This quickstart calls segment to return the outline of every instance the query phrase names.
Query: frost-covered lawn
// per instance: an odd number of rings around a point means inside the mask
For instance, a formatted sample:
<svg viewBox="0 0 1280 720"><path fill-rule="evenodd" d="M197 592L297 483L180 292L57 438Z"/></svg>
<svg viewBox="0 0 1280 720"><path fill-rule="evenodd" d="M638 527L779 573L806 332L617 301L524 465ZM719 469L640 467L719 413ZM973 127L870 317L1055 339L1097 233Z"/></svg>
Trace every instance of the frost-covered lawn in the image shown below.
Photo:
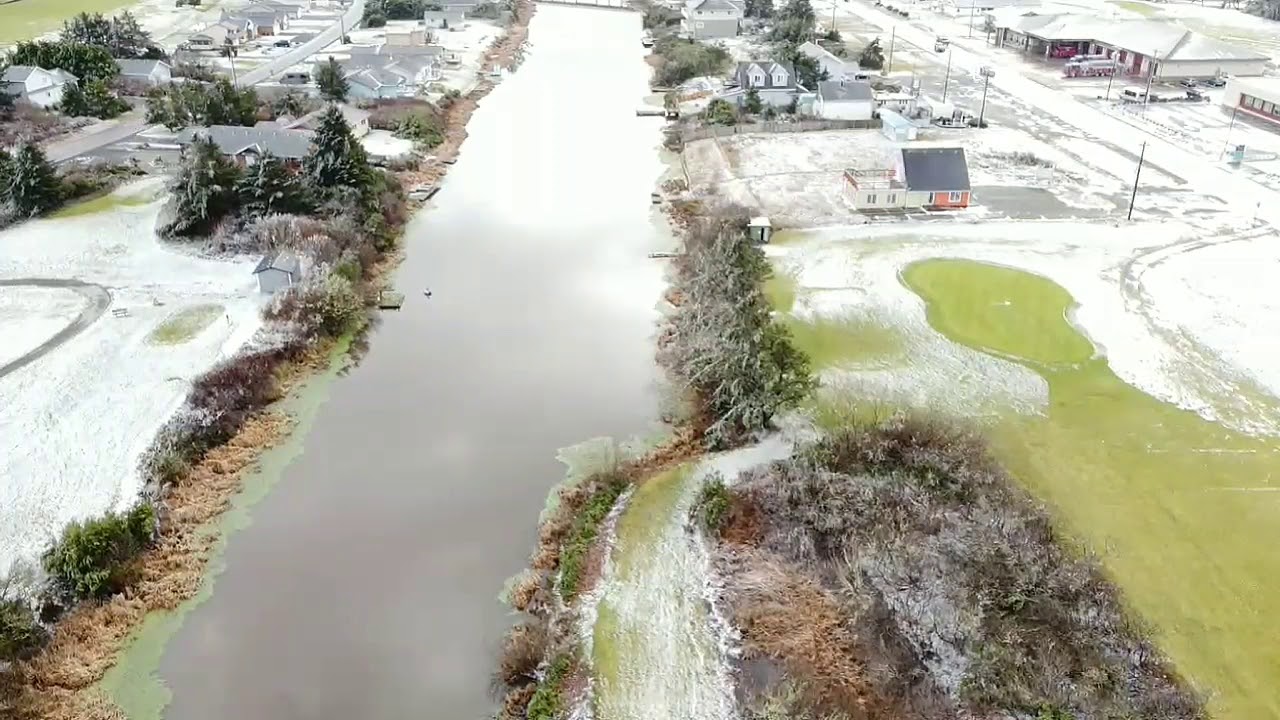
<svg viewBox="0 0 1280 720"><path fill-rule="evenodd" d="M143 205L119 204L103 211L64 218L33 221L0 233L0 280L28 278L75 279L104 286L111 294L110 309L89 327L37 361L0 378L0 564L1 577L18 561L31 561L67 522L130 503L141 487L136 462L158 428L179 405L191 379L218 360L234 353L258 329L260 300L252 270L256 259L212 260L162 246L153 233L160 201ZM0 288L0 329L6 359L17 358L65 327L87 303L72 291ZM174 317L192 319L195 314L200 322L181 322L183 342L174 337ZM214 319L207 311L215 305L223 308ZM155 343L155 332L172 343ZM122 191L136 198L138 187ZM110 311L127 311L121 318Z"/></svg>

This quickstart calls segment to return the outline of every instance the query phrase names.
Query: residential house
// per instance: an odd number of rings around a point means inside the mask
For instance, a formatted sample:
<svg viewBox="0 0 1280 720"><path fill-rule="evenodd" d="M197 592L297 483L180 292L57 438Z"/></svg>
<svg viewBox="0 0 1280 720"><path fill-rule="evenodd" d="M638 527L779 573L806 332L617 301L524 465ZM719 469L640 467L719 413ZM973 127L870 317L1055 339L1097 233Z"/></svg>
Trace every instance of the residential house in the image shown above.
<svg viewBox="0 0 1280 720"><path fill-rule="evenodd" d="M172 67L166 62L162 60L132 59L116 59L116 63L120 70L120 78L127 80L153 85L167 84L172 81Z"/></svg>
<svg viewBox="0 0 1280 720"><path fill-rule="evenodd" d="M353 135L358 138L363 137L369 133L370 129L369 123L370 113L348 104L343 103L338 106ZM287 129L313 131L317 130L321 119L325 113L325 109L320 109L291 121L286 122L281 126Z"/></svg>
<svg viewBox="0 0 1280 720"><path fill-rule="evenodd" d="M296 65L288 68L281 74L280 79L281 84L288 85L304 85L309 84L312 80L312 73L310 68L305 65Z"/></svg>
<svg viewBox="0 0 1280 720"><path fill-rule="evenodd" d="M237 44L238 40L233 37L231 31L226 27L220 24L213 24L192 35L188 38L187 45L194 50L217 50L228 44Z"/></svg>
<svg viewBox="0 0 1280 720"><path fill-rule="evenodd" d="M388 99L411 97L416 94L416 88L407 81L403 76L385 69L364 68L347 75L348 94L351 98L363 100Z"/></svg>
<svg viewBox="0 0 1280 720"><path fill-rule="evenodd" d="M297 168L310 151L313 135L312 131L299 129L285 129L277 127L249 127L217 125L205 128L195 128L183 131L178 138L179 144L188 145L199 139L208 139L218 146L222 153L240 166L251 166L263 155L268 153L283 160L290 167Z"/></svg>
<svg viewBox="0 0 1280 720"><path fill-rule="evenodd" d="M441 79L444 49L438 45L420 46L395 46L385 44L377 46L357 46L350 49L346 58L337 58L348 75L348 80L355 73L366 70L402 77L407 88L394 95L375 95L370 97L397 97L414 95L420 86ZM364 93L371 89L367 85L357 90L357 96L365 97ZM326 58L315 62L328 62ZM367 76L362 82L370 80ZM380 89L382 93L388 90Z"/></svg>
<svg viewBox="0 0 1280 720"><path fill-rule="evenodd" d="M313 5L312 0L269 0L272 4L293 7L299 15L310 11Z"/></svg>
<svg viewBox="0 0 1280 720"><path fill-rule="evenodd" d="M431 29L457 29L463 27L465 20L465 9L454 9L428 10L424 12L424 23L426 28Z"/></svg>
<svg viewBox="0 0 1280 720"><path fill-rule="evenodd" d="M814 108L815 114L825 119L852 120L871 120L875 106L872 87L866 82L820 81L818 85Z"/></svg>
<svg viewBox="0 0 1280 720"><path fill-rule="evenodd" d="M968 207L970 200L971 186L964 149L956 147L930 147L926 148L901 148L898 174L907 191L906 204L910 208L921 207L927 209L951 209Z"/></svg>
<svg viewBox="0 0 1280 720"><path fill-rule="evenodd" d="M682 9L681 30L682 34L695 39L713 39L734 37L738 35L743 16L743 7L734 0L689 0Z"/></svg>
<svg viewBox="0 0 1280 720"><path fill-rule="evenodd" d="M237 22L242 19L247 20L253 29L254 36L270 36L278 34L286 30L289 24L289 14L284 10L274 6L258 5L251 5L240 10L233 16L223 10L222 20L229 20Z"/></svg>
<svg viewBox="0 0 1280 720"><path fill-rule="evenodd" d="M285 18L286 22L298 19L305 13L306 9L301 6L287 3L277 0L267 0L254 3L252 7L257 8L269 8L281 14Z"/></svg>
<svg viewBox="0 0 1280 720"><path fill-rule="evenodd" d="M420 27L412 27L410 28L388 28L385 35L385 45L395 47L417 47L426 45L427 30Z"/></svg>
<svg viewBox="0 0 1280 720"><path fill-rule="evenodd" d="M796 83L794 69L788 64L769 61L750 61L738 63L734 75L735 86L720 95L721 99L741 105L750 90L755 90L764 104L779 107L789 105L804 89Z"/></svg>
<svg viewBox="0 0 1280 720"><path fill-rule="evenodd" d="M297 254L290 251L282 251L264 256L254 269L253 274L257 278L260 292L266 294L272 294L276 292L293 286L303 279L302 264Z"/></svg>
<svg viewBox="0 0 1280 720"><path fill-rule="evenodd" d="M915 94L907 92L874 92L874 101L877 109L889 109L909 117L917 116L919 99Z"/></svg>
<svg viewBox="0 0 1280 720"><path fill-rule="evenodd" d="M841 58L814 42L806 41L799 46L798 51L802 54L816 61L820 70L826 72L828 80L834 81L849 80L855 80L861 72L857 62Z"/></svg>
<svg viewBox="0 0 1280 720"><path fill-rule="evenodd" d="M964 149L939 147L918 148L904 147L895 153L890 162L873 163L871 167L846 169L843 178L845 199L857 210L871 212L927 209L934 210L963 208L969 206L971 189Z"/></svg>
<svg viewBox="0 0 1280 720"><path fill-rule="evenodd" d="M225 28L231 45L238 45L256 37L256 27L253 21L242 17L229 17L220 21L215 25Z"/></svg>
<svg viewBox="0 0 1280 720"><path fill-rule="evenodd" d="M18 65L8 67L0 78L0 82L4 82L4 91L9 95L39 107L46 108L53 106L60 102L65 88L71 83L79 82L76 77L61 69L47 70L39 67Z"/></svg>

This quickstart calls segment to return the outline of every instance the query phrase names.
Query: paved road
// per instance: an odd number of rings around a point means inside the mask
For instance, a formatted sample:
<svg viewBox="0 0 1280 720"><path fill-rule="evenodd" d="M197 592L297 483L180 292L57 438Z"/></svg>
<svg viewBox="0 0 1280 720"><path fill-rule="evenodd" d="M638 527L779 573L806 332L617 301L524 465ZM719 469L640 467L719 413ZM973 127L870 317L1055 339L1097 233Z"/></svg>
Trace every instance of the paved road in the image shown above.
<svg viewBox="0 0 1280 720"><path fill-rule="evenodd" d="M70 324L32 350L0 367L0 378L20 369L52 351L82 332L95 322L105 312L111 301L111 295L105 287L96 284L70 279L28 278L0 280L0 287L30 287L70 289L88 300L88 304Z"/></svg>
<svg viewBox="0 0 1280 720"><path fill-rule="evenodd" d="M144 120L145 112L141 110L134 110L120 117L118 124L93 133L63 138L47 144L44 149L49 160L54 163L61 163L78 156L88 154L98 149L133 136L149 126Z"/></svg>
<svg viewBox="0 0 1280 720"><path fill-rule="evenodd" d="M328 45L341 40L340 35L344 26L347 31L353 30L362 17L366 0L354 0L347 9L341 24L337 22L319 33L316 37L293 50L238 76L238 83L242 86L253 85L264 81L287 68L302 62Z"/></svg>

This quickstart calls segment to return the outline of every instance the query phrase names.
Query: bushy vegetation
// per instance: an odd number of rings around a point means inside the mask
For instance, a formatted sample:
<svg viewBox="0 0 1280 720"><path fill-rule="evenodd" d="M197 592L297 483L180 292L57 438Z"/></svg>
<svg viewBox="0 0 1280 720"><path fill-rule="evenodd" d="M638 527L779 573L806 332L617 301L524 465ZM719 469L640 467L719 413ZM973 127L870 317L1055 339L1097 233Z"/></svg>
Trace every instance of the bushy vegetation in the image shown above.
<svg viewBox="0 0 1280 720"><path fill-rule="evenodd" d="M705 479L691 511L692 515L703 529L713 536L718 535L728 517L730 506L730 494L725 484L723 476L718 473L713 473Z"/></svg>
<svg viewBox="0 0 1280 720"><path fill-rule="evenodd" d="M884 68L885 58L882 46L879 38L875 38L863 48L858 57L858 63L861 68L878 70Z"/></svg>
<svg viewBox="0 0 1280 720"><path fill-rule="evenodd" d="M709 418L704 440L713 448L728 447L768 427L776 412L796 405L816 387L807 360L794 346L786 327L775 320L762 288L772 272L761 250L751 242L746 232L746 212L728 209L694 220L685 234L685 253L678 259L673 286L681 300L671 318L659 357L681 383L693 392Z"/></svg>
<svg viewBox="0 0 1280 720"><path fill-rule="evenodd" d="M191 82L173 83L153 88L147 93L146 108L146 122L164 124L170 131L192 126L230 125L237 126L252 126L258 121L260 102L253 87L237 88L227 78L217 78L211 83Z"/></svg>
<svg viewBox="0 0 1280 720"><path fill-rule="evenodd" d="M146 31L142 29L136 18L129 11L124 11L108 19L100 13L81 13L64 23L60 38L62 42L101 47L106 49L113 58L130 59L142 58L161 59L165 57L163 50L156 45Z"/></svg>
<svg viewBox="0 0 1280 720"><path fill-rule="evenodd" d="M105 598L122 589L132 580L139 554L151 544L156 528L154 508L144 501L126 513L109 513L99 518L73 523L67 526L59 539L43 556L43 566L50 576L54 589L61 597L77 600Z"/></svg>
<svg viewBox="0 0 1280 720"><path fill-rule="evenodd" d="M677 86L694 77L723 74L729 63L729 53L722 47L679 38L670 35L660 38L655 44L654 53L661 58L655 73L655 84L662 86Z"/></svg>
<svg viewBox="0 0 1280 720"><path fill-rule="evenodd" d="M44 645L48 639L48 633L38 621L30 604L15 598L7 598L0 595L0 664L26 658Z"/></svg>
<svg viewBox="0 0 1280 720"><path fill-rule="evenodd" d="M345 72L341 64L331 56L326 63L322 64L316 72L315 83L322 97L329 102L344 102L347 98L349 87Z"/></svg>
<svg viewBox="0 0 1280 720"><path fill-rule="evenodd" d="M864 673L871 693L900 704L899 713L923 719L956 717L1129 718L1136 720L1202 720L1207 716L1199 699L1176 676L1125 609L1118 594L1092 559L1078 555L1057 533L1049 517L991 460L977 437L948 427L899 417L882 423L849 427L802 449L791 459L762 470L733 488L733 499L755 508L756 546L778 562L802 569L839 602L844 617L857 624L855 637L879 638L879 645L860 648L868 655L879 653L880 669Z"/></svg>
<svg viewBox="0 0 1280 720"><path fill-rule="evenodd" d="M58 111L72 117L82 117L89 116L101 119L115 118L129 109L128 103L118 97L108 86L105 81L98 79L79 84L70 84L64 90L63 95L57 106Z"/></svg>
<svg viewBox="0 0 1280 720"><path fill-rule="evenodd" d="M622 476L614 474L602 476L595 483L595 490L579 510L560 551L558 587L563 598L571 599L578 591L585 569L588 555L599 535L601 526L628 485Z"/></svg>
<svg viewBox="0 0 1280 720"><path fill-rule="evenodd" d="M120 72L110 52L105 47L77 42L39 40L19 42L8 57L8 64L34 66L50 70L61 69L75 76L82 83L98 80L111 82Z"/></svg>
<svg viewBox="0 0 1280 720"><path fill-rule="evenodd" d="M553 660L539 684L526 712L526 720L563 720L565 708L562 693L564 681L568 676L572 668L571 657L562 654Z"/></svg>
<svg viewBox="0 0 1280 720"><path fill-rule="evenodd" d="M731 126L738 122L738 112L736 107L727 101L720 98L713 98L703 112L703 119L707 124ZM758 92L755 100L759 101Z"/></svg>
<svg viewBox="0 0 1280 720"><path fill-rule="evenodd" d="M380 27L385 25L387 20L421 20L426 10L441 10L440 4L426 0L370 0L366 3L363 15L363 24L368 27Z"/></svg>

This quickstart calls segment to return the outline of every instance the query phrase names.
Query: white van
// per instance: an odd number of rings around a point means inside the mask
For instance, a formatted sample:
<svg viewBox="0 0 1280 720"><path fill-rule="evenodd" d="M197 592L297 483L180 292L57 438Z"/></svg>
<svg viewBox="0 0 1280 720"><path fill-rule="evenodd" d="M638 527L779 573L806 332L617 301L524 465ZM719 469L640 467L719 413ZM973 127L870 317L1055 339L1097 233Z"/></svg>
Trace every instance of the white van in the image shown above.
<svg viewBox="0 0 1280 720"><path fill-rule="evenodd" d="M1147 92L1144 88L1136 87L1125 87L1121 93L1121 98L1126 102L1142 102L1146 100Z"/></svg>

